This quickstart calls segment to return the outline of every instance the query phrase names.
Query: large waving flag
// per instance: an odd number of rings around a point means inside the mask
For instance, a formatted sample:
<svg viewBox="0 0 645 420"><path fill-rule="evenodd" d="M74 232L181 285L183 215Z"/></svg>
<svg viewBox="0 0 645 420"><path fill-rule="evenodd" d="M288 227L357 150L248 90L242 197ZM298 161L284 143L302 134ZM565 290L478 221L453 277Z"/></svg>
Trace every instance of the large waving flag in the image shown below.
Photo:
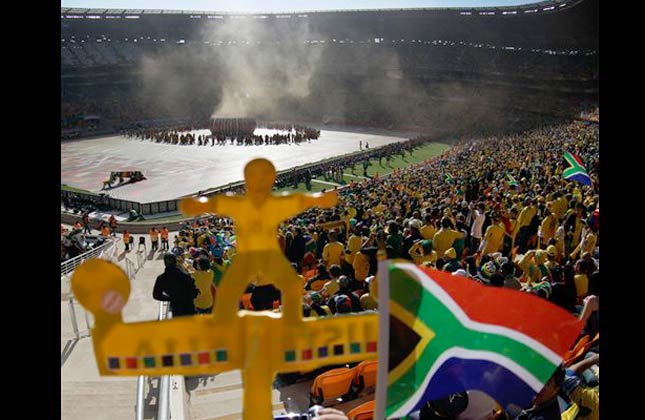
<svg viewBox="0 0 645 420"><path fill-rule="evenodd" d="M488 394L504 407L530 407L532 400L541 389L561 362L565 353L577 337L583 324L564 310L540 298L524 292L484 286L464 277L451 275L441 271L417 267L409 262L380 262L378 288L380 317L379 334L379 347L379 369L377 386L375 418L399 418L419 409L426 402L445 398L451 394L466 390L479 390Z"/></svg>
<svg viewBox="0 0 645 420"><path fill-rule="evenodd" d="M584 166L584 164L581 159L577 156L568 152L564 152L564 158L566 162L569 166L563 171L563 175L564 179L569 180L574 180L579 182L585 185L592 185L591 179Z"/></svg>

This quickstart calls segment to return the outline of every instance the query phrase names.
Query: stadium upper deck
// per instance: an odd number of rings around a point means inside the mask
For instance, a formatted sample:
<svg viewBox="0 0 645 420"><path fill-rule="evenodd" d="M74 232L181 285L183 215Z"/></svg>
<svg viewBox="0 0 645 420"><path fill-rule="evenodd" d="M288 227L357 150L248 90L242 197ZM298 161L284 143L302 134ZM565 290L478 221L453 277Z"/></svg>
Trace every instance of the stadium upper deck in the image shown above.
<svg viewBox="0 0 645 420"><path fill-rule="evenodd" d="M509 126L514 120L527 121L525 110L541 113L569 109L579 113L580 104L597 101L599 0L556 0L514 7L321 11L246 14L197 11L87 9L61 8L61 74L62 100L74 115L99 115L105 120L144 119L167 116L164 109L152 111L159 103L172 110L166 113L186 117L210 113L227 94L239 97L251 94L244 111L232 116L324 122L329 115L332 121L387 126L405 121L426 126L447 126L453 120L462 128L462 115L470 115L469 121L478 124L500 120L500 125ZM264 106L264 98L279 98L268 106ZM237 73L254 78L253 84L244 79ZM252 84L256 92L242 89ZM150 101L135 108L132 103Z"/></svg>
<svg viewBox="0 0 645 420"><path fill-rule="evenodd" d="M484 8L441 8L374 10L310 11L276 14L263 13L249 14L196 11L106 9L79 9L61 8L61 34L64 39L108 36L112 39L150 37L160 42L195 41L206 41L203 28L217 26L229 20L235 20L239 26L261 25L273 28L278 35L298 36L298 21L306 20L312 33L318 34L321 40L340 42L344 40L371 42L380 38L385 43L415 40L450 40L494 45L559 50L597 49L598 43L598 0L557 0L510 7Z"/></svg>

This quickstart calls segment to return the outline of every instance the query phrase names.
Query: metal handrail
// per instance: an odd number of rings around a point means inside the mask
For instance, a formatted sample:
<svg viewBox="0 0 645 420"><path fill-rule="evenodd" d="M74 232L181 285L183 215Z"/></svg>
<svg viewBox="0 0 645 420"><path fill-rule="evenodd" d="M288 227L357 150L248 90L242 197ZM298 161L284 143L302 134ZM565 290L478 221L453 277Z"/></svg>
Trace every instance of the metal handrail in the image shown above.
<svg viewBox="0 0 645 420"><path fill-rule="evenodd" d="M71 273L74 269L80 265L86 260L92 258L97 258L101 256L108 251L111 251L110 247L116 247L116 243L122 239L114 237L108 237L105 243L89 251L72 258L61 263L61 276Z"/></svg>
<svg viewBox="0 0 645 420"><path fill-rule="evenodd" d="M135 413L135 420L144 420L144 401L145 401L144 397L145 377L144 375L140 375L137 380L136 398Z"/></svg>
<svg viewBox="0 0 645 420"><path fill-rule="evenodd" d="M160 378L159 389L157 420L170 420L170 383L171 375L165 375ZM172 312L169 307L169 305L166 305L165 310L165 314L160 312L160 320L172 318ZM162 317L162 315L166 315Z"/></svg>
<svg viewBox="0 0 645 420"><path fill-rule="evenodd" d="M169 420L169 408L170 376L167 375L160 378L159 386L158 407L158 411L157 420ZM135 420L144 420L144 406L145 376L141 375L137 380L135 411ZM159 301L158 318L156 318L160 321L165 319L172 318L172 314L169 308L169 302Z"/></svg>
<svg viewBox="0 0 645 420"><path fill-rule="evenodd" d="M117 249L117 242L121 240L120 238L108 238L107 242L92 250L77 256L61 263L61 297L64 299L71 294L71 275L75 269L88 259L99 258L114 261Z"/></svg>

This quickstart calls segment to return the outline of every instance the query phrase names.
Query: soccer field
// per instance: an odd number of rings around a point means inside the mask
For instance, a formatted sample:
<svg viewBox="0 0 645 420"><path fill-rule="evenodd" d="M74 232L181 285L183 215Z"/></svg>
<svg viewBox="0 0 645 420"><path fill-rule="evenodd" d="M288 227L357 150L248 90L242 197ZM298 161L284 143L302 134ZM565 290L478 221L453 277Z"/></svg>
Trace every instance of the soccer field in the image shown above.
<svg viewBox="0 0 645 420"><path fill-rule="evenodd" d="M441 143L430 143L413 150L412 154L406 154L404 158L399 155L394 156L389 163L384 158L380 164L378 159L371 159L367 172L369 177L373 177L377 173L381 176L391 173L395 169L402 168L422 162L425 160L441 154L450 148L449 145ZM311 190L307 190L304 183L299 184L298 188L286 187L278 191L311 192L316 192L330 189L337 185L339 186L350 183L351 181L360 182L364 179L362 165L357 164L353 172L351 168L346 168L344 172L344 184L339 184L330 180L326 180L322 177L318 177L312 180L312 186Z"/></svg>
<svg viewBox="0 0 645 420"><path fill-rule="evenodd" d="M109 177L111 171L141 170L148 179L136 183L119 186L108 191L111 197L144 203L175 199L179 197L242 180L244 164L255 158L262 157L270 159L279 171L358 151L360 141L363 146L367 143L373 148L396 142L404 141L418 133L363 129L340 128L320 126L320 139L298 145L239 146L228 144L224 146L184 146L156 143L134 139L128 139L119 135L61 143L61 184L96 192L100 191L103 181ZM264 134L272 131L257 129L255 134ZM199 130L196 134L209 134L209 130ZM398 165L395 159L392 166Z"/></svg>

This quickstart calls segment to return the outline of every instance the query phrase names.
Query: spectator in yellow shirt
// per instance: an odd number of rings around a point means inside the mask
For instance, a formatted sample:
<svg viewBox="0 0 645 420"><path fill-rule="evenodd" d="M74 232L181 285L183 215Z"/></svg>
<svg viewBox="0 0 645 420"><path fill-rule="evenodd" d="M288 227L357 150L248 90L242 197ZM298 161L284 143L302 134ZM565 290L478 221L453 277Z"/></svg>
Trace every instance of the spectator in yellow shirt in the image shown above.
<svg viewBox="0 0 645 420"><path fill-rule="evenodd" d="M464 238L465 234L462 232L453 229L454 224L451 223L451 219L445 215L441 220L441 227L438 232L434 235L433 240L433 246L438 255L443 255L445 251L452 247L454 240Z"/></svg>
<svg viewBox="0 0 645 420"><path fill-rule="evenodd" d="M424 216L424 220L425 224L421 227L420 232L423 238L427 240L431 240L434 238L434 234L438 231L436 227L433 223L431 214L427 214Z"/></svg>
<svg viewBox="0 0 645 420"><path fill-rule="evenodd" d="M210 262L207 257L202 256L197 259L196 263L197 271L191 273L191 275L195 281L195 285L199 291L199 295L194 299L194 303L197 313L205 314L206 313L211 313L213 306L214 299L212 287L213 285L212 278L213 280L213 274L210 270Z"/></svg>
<svg viewBox="0 0 645 420"><path fill-rule="evenodd" d="M501 221L501 217L497 212L492 215L493 223L487 228L482 242L478 250L484 255L494 253L502 250L505 234L505 229Z"/></svg>
<svg viewBox="0 0 645 420"><path fill-rule="evenodd" d="M323 261L329 269L332 265L341 265L341 261L343 258L344 248L342 244L337 241L337 234L335 230L331 230L329 233L329 243L326 244L323 249L322 256Z"/></svg>
<svg viewBox="0 0 645 420"><path fill-rule="evenodd" d="M566 198L560 191L556 191L553 195L554 199L553 206L553 212L558 222L561 220L568 207L568 203Z"/></svg>
<svg viewBox="0 0 645 420"><path fill-rule="evenodd" d="M420 265L423 263L428 263L432 265L436 263L438 256L437 252L432 249L432 241L428 240L422 240L416 242L408 251L409 255L414 259L415 264Z"/></svg>
<svg viewBox="0 0 645 420"><path fill-rule="evenodd" d="M360 250L354 254L354 260L352 265L354 270L354 276L355 280L360 282L365 280L369 273L370 267L370 263L369 256L365 255Z"/></svg>
<svg viewBox="0 0 645 420"><path fill-rule="evenodd" d="M526 252L532 234L531 225L533 219L537 213L537 208L533 204L532 199L527 197L524 201L525 206L520 213L517 220L519 229L518 233L517 244L520 253Z"/></svg>
<svg viewBox="0 0 645 420"><path fill-rule="evenodd" d="M337 293L340 289L340 284L338 283L338 279L342 273L341 269L339 265L332 265L329 270L329 275L330 273L331 279L326 282L320 291L321 295L327 298L332 296Z"/></svg>
<svg viewBox="0 0 645 420"><path fill-rule="evenodd" d="M554 237L557 226L557 219L553 211L553 202L547 202L546 205L545 216L542 221L540 228L540 247L544 247L548 244L550 239Z"/></svg>
<svg viewBox="0 0 645 420"><path fill-rule="evenodd" d="M362 245L363 239L361 235L361 227L355 227L352 234L349 238L347 244L347 253L345 258L348 264L353 265L354 259L356 254L360 249Z"/></svg>

